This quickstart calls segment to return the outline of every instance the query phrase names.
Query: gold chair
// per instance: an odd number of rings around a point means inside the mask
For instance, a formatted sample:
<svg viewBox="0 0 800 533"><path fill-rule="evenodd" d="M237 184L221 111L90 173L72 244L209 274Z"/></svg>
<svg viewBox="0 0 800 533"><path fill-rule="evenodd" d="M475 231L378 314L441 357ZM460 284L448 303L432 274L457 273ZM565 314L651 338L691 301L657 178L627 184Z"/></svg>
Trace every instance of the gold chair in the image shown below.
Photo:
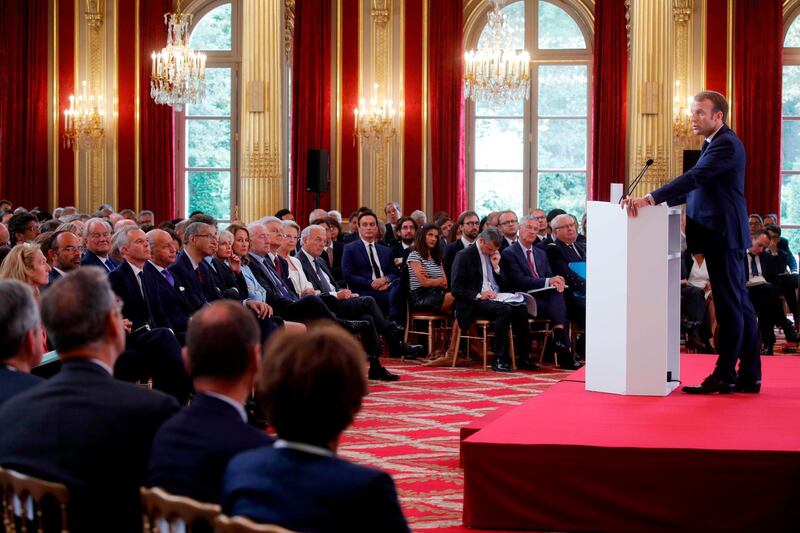
<svg viewBox="0 0 800 533"><path fill-rule="evenodd" d="M271 524L258 524L245 517L237 516L232 518L225 515L219 515L215 521L215 533L295 533L283 527Z"/></svg>
<svg viewBox="0 0 800 533"><path fill-rule="evenodd" d="M430 356L434 351L436 331L445 331L448 329L446 325L450 317L441 313L427 312L412 312L407 304L405 331L404 336L404 343L408 344L409 334L427 336L428 352ZM411 329L415 321L427 322L427 330L423 331ZM440 322L442 325L436 329L435 325Z"/></svg>
<svg viewBox="0 0 800 533"><path fill-rule="evenodd" d="M494 335L489 333L489 328L493 321L485 319L477 319L472 323L475 327L480 329L480 336L462 334L458 321L454 320L452 331L450 347L453 351L452 358L452 366L455 367L461 339L479 340L482 341L482 349L483 369L487 369L488 342L489 338ZM511 327L509 327L508 338L509 336L509 350L512 368L516 371L516 360L513 339L513 335Z"/></svg>
<svg viewBox="0 0 800 533"><path fill-rule="evenodd" d="M157 487L152 488L140 487L140 493L142 506L143 528L144 533L171 533L175 531L182 531L191 532L195 524L199 521L207 523L209 527L213 525L215 520L221 513L220 505L200 502L190 498L172 494L161 488ZM179 528L175 522L182 521L186 529Z"/></svg>
<svg viewBox="0 0 800 533"><path fill-rule="evenodd" d="M55 506L50 504L58 504L61 533L68 533L67 508L69 501L69 492L65 485L58 483L46 481L11 470L0 468L0 489L2 493L2 509L3 523L6 533L25 533L29 531L43 532L47 521L48 527L55 518Z"/></svg>
<svg viewBox="0 0 800 533"><path fill-rule="evenodd" d="M541 346L538 357L539 364L541 363L545 354L548 342L551 337L553 337L553 330L551 327L551 323L549 319L537 318L529 318L528 322L529 324L529 329L532 335L541 335L542 339L541 342ZM558 363L558 356L556 352L554 352L554 361L557 366Z"/></svg>

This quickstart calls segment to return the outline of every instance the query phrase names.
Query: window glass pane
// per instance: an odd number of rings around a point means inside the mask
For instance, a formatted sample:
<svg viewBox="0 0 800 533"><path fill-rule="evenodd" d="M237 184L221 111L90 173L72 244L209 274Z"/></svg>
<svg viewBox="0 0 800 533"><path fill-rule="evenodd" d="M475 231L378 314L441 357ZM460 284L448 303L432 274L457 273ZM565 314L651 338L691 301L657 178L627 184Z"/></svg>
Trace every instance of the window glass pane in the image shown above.
<svg viewBox="0 0 800 533"><path fill-rule="evenodd" d="M793 174L783 176L781 192L781 224L796 225L800 225L800 175ZM800 250L795 248L795 253Z"/></svg>
<svg viewBox="0 0 800 533"><path fill-rule="evenodd" d="M516 50L521 50L525 48L524 41L524 1L518 1L514 3L501 8L501 13L506 16L506 22L503 27L503 32L500 43L501 48L508 48ZM478 44L479 49L486 48L490 49L494 47L493 36L487 24L479 37Z"/></svg>
<svg viewBox="0 0 800 533"><path fill-rule="evenodd" d="M187 172L188 209L187 213L199 210L219 220L230 220L231 195L230 190L230 172L215 171L211 172L195 172Z"/></svg>
<svg viewBox="0 0 800 533"><path fill-rule="evenodd" d="M782 164L783 170L800 170L800 121L796 120L783 120L783 147Z"/></svg>
<svg viewBox="0 0 800 533"><path fill-rule="evenodd" d="M563 9L544 0L540 0L539 5L538 28L538 49L586 49L586 44L583 35L574 19Z"/></svg>
<svg viewBox="0 0 800 533"><path fill-rule="evenodd" d="M784 116L800 116L800 66L787 66L783 66L783 110L782 112Z"/></svg>
<svg viewBox="0 0 800 533"><path fill-rule="evenodd" d="M547 212L558 207L577 217L579 223L585 211L586 203L586 173L538 173L538 208L542 209Z"/></svg>
<svg viewBox="0 0 800 533"><path fill-rule="evenodd" d="M582 169L586 167L586 119L539 119L538 130L538 168L551 170L564 169Z"/></svg>
<svg viewBox="0 0 800 533"><path fill-rule="evenodd" d="M475 210L481 217L486 215L490 212L508 209L514 210L519 216L523 211L523 180L522 172L475 172Z"/></svg>
<svg viewBox="0 0 800 533"><path fill-rule="evenodd" d="M523 117L524 113L524 101L516 100L510 100L501 104L499 104L483 100L476 101L476 117L487 116Z"/></svg>
<svg viewBox="0 0 800 533"><path fill-rule="evenodd" d="M796 228L782 228L782 234L781 236L786 238L789 242L789 248L791 252L797 260L798 255L797 255L800 250L800 229Z"/></svg>
<svg viewBox="0 0 800 533"><path fill-rule="evenodd" d="M195 104L186 104L187 116L231 116L231 68L207 68L205 76L206 84L206 95L202 102Z"/></svg>
<svg viewBox="0 0 800 533"><path fill-rule="evenodd" d="M552 116L566 115L575 116L587 116L587 67L583 65L544 66L539 66L539 97L538 101L539 115Z"/></svg>
<svg viewBox="0 0 800 533"><path fill-rule="evenodd" d="M787 33L784 44L785 47L791 47L795 48L800 47L800 16L795 18L795 19Z"/></svg>
<svg viewBox="0 0 800 533"><path fill-rule="evenodd" d="M523 166L523 119L476 119L476 139L475 144L476 148L475 169L498 169L521 170Z"/></svg>
<svg viewBox="0 0 800 533"><path fill-rule="evenodd" d="M189 40L191 48L195 50L232 50L232 9L231 4L224 4L210 11L199 20L191 34Z"/></svg>
<svg viewBox="0 0 800 533"><path fill-rule="evenodd" d="M230 168L231 152L230 120L196 120L186 119L187 135L187 167L192 168L200 167L207 168Z"/></svg>

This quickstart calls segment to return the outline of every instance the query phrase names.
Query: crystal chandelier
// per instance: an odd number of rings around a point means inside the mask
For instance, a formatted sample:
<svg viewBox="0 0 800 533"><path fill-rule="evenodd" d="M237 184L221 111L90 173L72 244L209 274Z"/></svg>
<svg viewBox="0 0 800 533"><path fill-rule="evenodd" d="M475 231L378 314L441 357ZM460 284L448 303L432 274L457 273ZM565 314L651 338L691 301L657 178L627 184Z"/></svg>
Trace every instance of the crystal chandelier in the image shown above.
<svg viewBox="0 0 800 533"><path fill-rule="evenodd" d="M389 141L396 133L394 118L396 113L391 99L384 99L381 105L378 96L379 84L375 83L373 87L374 95L368 108L365 98L361 98L360 107L354 109L354 130L353 134L354 144L357 137L361 139L362 144L374 146L378 146Z"/></svg>
<svg viewBox="0 0 800 533"><path fill-rule="evenodd" d="M156 103L170 105L178 112L182 111L184 104L201 102L205 95L205 54L193 51L188 45L189 31L193 15L181 13L181 0L178 0L176 12L164 14L165 23L168 27L167 46L159 52L152 52L151 95Z"/></svg>
<svg viewBox="0 0 800 533"><path fill-rule="evenodd" d="M70 107L64 111L64 146L76 152L80 149L91 151L101 147L104 137L104 112L102 95L87 95L87 81L82 81L82 94L77 97L69 95Z"/></svg>
<svg viewBox="0 0 800 533"><path fill-rule="evenodd" d="M480 100L501 104L511 100L520 100L529 98L530 80L530 56L526 50L518 51L510 47L510 35L507 28L507 16L501 12L499 2L494 0L493 9L488 15L488 28L490 32L491 47L468 51L465 55L465 96L475 101Z"/></svg>
<svg viewBox="0 0 800 533"><path fill-rule="evenodd" d="M696 137L691 126L691 103L694 99L690 96L685 103L686 107L683 107L684 103L682 97L681 82L676 79L673 103L673 115L672 130L675 143L681 147L688 148L694 144Z"/></svg>

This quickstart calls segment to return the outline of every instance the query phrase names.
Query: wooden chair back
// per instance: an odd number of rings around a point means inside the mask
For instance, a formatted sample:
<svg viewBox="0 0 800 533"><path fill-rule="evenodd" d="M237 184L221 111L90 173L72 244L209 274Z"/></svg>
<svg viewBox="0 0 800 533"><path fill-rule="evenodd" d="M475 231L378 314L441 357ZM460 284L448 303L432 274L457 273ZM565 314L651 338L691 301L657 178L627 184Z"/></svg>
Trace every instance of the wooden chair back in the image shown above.
<svg viewBox="0 0 800 533"><path fill-rule="evenodd" d="M243 516L229 517L225 515L219 515L215 521L214 533L295 533L278 525L269 524L258 524Z"/></svg>
<svg viewBox="0 0 800 533"><path fill-rule="evenodd" d="M62 533L68 533L67 509L69 502L69 492L65 485L47 481L23 474L13 470L0 468L0 491L2 491L2 511L3 523L6 533L19 533L52 531L57 522Z"/></svg>
<svg viewBox="0 0 800 533"><path fill-rule="evenodd" d="M209 530L221 512L220 505L200 502L188 497L174 495L159 487L149 488L141 487L140 491L142 507L143 529L144 533L171 533L179 531L191 532L198 523L207 525Z"/></svg>

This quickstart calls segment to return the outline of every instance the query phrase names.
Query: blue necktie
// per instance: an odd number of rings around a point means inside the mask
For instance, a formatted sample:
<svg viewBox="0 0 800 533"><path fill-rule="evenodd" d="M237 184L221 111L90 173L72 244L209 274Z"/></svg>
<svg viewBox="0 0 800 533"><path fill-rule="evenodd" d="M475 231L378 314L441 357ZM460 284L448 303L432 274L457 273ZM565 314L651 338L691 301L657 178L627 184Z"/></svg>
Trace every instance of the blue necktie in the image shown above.
<svg viewBox="0 0 800 533"><path fill-rule="evenodd" d="M330 293L335 291L333 289L327 280L320 266L321 261L322 262L321 258L314 258L316 273L319 279L321 288L323 293Z"/></svg>
<svg viewBox="0 0 800 533"><path fill-rule="evenodd" d="M174 287L174 283L175 283L173 275L166 269L165 268L162 272L164 276L171 286Z"/></svg>
<svg viewBox="0 0 800 533"><path fill-rule="evenodd" d="M753 254L747 254L750 255L751 267L751 271L750 276L751 278L760 275L758 268L758 265L756 261L756 256Z"/></svg>
<svg viewBox="0 0 800 533"><path fill-rule="evenodd" d="M487 278L493 291L498 292L499 288L495 280L493 268L491 261L489 257L484 255L484 260L486 264Z"/></svg>
<svg viewBox="0 0 800 533"><path fill-rule="evenodd" d="M276 287L276 288L282 297L295 301L299 298L289 292L283 284L283 283L272 270L272 267L268 258L264 258L263 264L271 281Z"/></svg>

